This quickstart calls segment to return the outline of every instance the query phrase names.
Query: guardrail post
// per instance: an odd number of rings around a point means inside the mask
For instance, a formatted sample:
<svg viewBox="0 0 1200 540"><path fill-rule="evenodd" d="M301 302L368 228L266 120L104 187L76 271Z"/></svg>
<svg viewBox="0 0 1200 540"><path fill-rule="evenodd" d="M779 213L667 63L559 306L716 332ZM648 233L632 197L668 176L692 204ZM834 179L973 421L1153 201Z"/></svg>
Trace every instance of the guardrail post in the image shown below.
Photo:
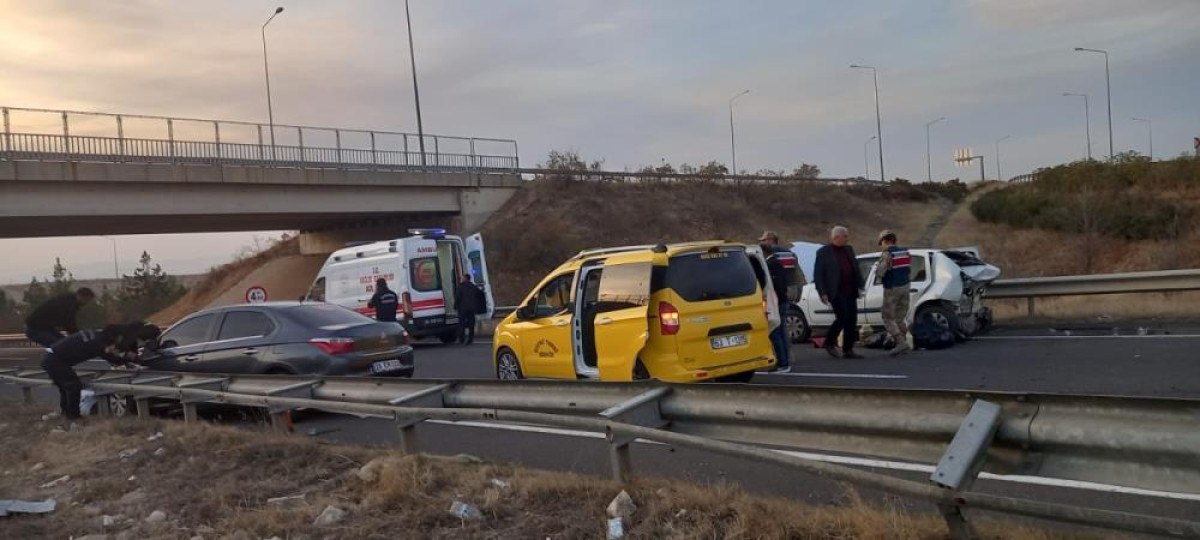
<svg viewBox="0 0 1200 540"><path fill-rule="evenodd" d="M260 161L265 161L265 153L263 140L262 125L258 124L257 126L258 144Z"/></svg>
<svg viewBox="0 0 1200 540"><path fill-rule="evenodd" d="M337 160L339 164L343 163L342 150L340 133L340 129L335 129L335 140L337 156Z"/></svg>
<svg viewBox="0 0 1200 540"><path fill-rule="evenodd" d="M299 160L300 168L304 168L305 160L305 152L303 138L303 127L297 127L298 133Z"/></svg>
<svg viewBox="0 0 1200 540"><path fill-rule="evenodd" d="M314 399L314 387L324 384L322 380L309 380L283 386L266 391L265 395L269 397L284 397L308 399ZM292 408L285 406L269 406L268 410L270 417L272 428L281 432L291 432L293 427L291 417Z"/></svg>
<svg viewBox="0 0 1200 540"><path fill-rule="evenodd" d="M34 405L34 400L32 391L32 387L28 386L22 386L23 402L27 405Z"/></svg>
<svg viewBox="0 0 1200 540"><path fill-rule="evenodd" d="M197 402L185 402L183 405L183 410L185 423L192 424L198 421Z"/></svg>
<svg viewBox="0 0 1200 540"><path fill-rule="evenodd" d="M219 391L224 391L229 380L229 378L220 378L206 379L181 382L177 383L175 386L182 389L205 389ZM185 423L194 423L199 420L198 415L197 404L204 401L185 397L181 393L180 398L181 405L183 406L184 417Z"/></svg>
<svg viewBox="0 0 1200 540"><path fill-rule="evenodd" d="M221 142L220 135L219 122L215 121L213 123L214 128L215 146L216 144L215 151L216 159L219 163L221 160Z"/></svg>
<svg viewBox="0 0 1200 540"><path fill-rule="evenodd" d="M1035 316L1035 297L1031 296L1027 298L1027 317L1031 318Z"/></svg>
<svg viewBox="0 0 1200 540"><path fill-rule="evenodd" d="M409 157L409 150L408 139L409 135L404 133L403 140L403 144L404 162L405 166L410 166Z"/></svg>
<svg viewBox="0 0 1200 540"><path fill-rule="evenodd" d="M476 142L475 138L470 138L469 141L471 164L472 169L478 169L478 163L476 153Z"/></svg>
<svg viewBox="0 0 1200 540"><path fill-rule="evenodd" d="M138 420L148 420L150 417L150 407L149 398L139 397L135 399L136 408Z"/></svg>
<svg viewBox="0 0 1200 540"><path fill-rule="evenodd" d="M124 162L124 158L126 154L124 133L123 126L123 119L121 115L116 115L116 119L118 138L118 151L121 162Z"/></svg>
<svg viewBox="0 0 1200 540"><path fill-rule="evenodd" d="M519 156L519 150L517 141L513 140L514 150L514 168L520 169Z"/></svg>
<svg viewBox="0 0 1200 540"><path fill-rule="evenodd" d="M66 155L70 156L71 152L71 144L69 131L69 127L68 114L64 111L62 114L63 131L64 139L64 150Z"/></svg>
<svg viewBox="0 0 1200 540"><path fill-rule="evenodd" d="M437 167L441 165L440 158L439 141L439 137L435 136L434 139L434 166Z"/></svg>
<svg viewBox="0 0 1200 540"><path fill-rule="evenodd" d="M10 110L6 107L0 108L0 113L2 113L4 136L5 152L11 154L12 152L11 134L10 115Z"/></svg>
<svg viewBox="0 0 1200 540"><path fill-rule="evenodd" d="M660 400L671 392L671 387L661 387L650 390L601 412L600 416L613 421L654 428L664 427L668 422L662 417L660 409ZM615 434L611 429L607 435L611 467L613 478L620 482L627 483L632 480L632 466L629 446L635 438Z"/></svg>
<svg viewBox="0 0 1200 540"><path fill-rule="evenodd" d="M442 383L426 389L392 399L387 402L391 405L396 406L419 408L444 408L444 394L453 387L450 383ZM426 417L397 414L395 421L399 431L401 450L407 454L414 454L418 451L416 425L427 419Z"/></svg>
<svg viewBox="0 0 1200 540"><path fill-rule="evenodd" d="M969 490L983 466L990 446L1000 423L1001 408L998 404L982 400L976 400L944 453L929 480L936 485L951 490L956 493ZM962 513L961 507L955 504L937 504L944 518L952 538L959 540L971 539L978 537L973 528Z"/></svg>
<svg viewBox="0 0 1200 540"><path fill-rule="evenodd" d="M168 137L169 147L169 151L170 157L172 162L175 162L175 147L173 129L173 124L172 119L167 119Z"/></svg>
<svg viewBox="0 0 1200 540"><path fill-rule="evenodd" d="M370 134L371 154L372 158L372 165L377 166L376 141L375 132L371 131Z"/></svg>

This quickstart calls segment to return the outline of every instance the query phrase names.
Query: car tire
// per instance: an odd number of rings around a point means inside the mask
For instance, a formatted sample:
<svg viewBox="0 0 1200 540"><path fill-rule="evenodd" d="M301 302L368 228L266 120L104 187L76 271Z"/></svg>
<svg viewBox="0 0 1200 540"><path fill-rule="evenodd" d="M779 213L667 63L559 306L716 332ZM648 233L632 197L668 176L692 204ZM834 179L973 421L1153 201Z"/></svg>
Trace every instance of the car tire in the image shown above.
<svg viewBox="0 0 1200 540"><path fill-rule="evenodd" d="M789 339L793 344L805 343L811 338L812 330L802 311L796 308L791 308L785 318L785 321Z"/></svg>
<svg viewBox="0 0 1200 540"><path fill-rule="evenodd" d="M111 413L113 417L125 417L137 415L136 403L133 397L121 394L111 394L103 397L108 402Z"/></svg>
<svg viewBox="0 0 1200 540"><path fill-rule="evenodd" d="M525 378L518 359L515 353L510 349L506 347L501 349L497 352L496 359L496 375L498 380L521 380Z"/></svg>
<svg viewBox="0 0 1200 540"><path fill-rule="evenodd" d="M438 334L438 337L443 344L450 344L458 341L459 333L456 329L452 331L448 331Z"/></svg>
<svg viewBox="0 0 1200 540"><path fill-rule="evenodd" d="M915 330L919 324L929 324L941 330L940 334L948 333L950 337L948 345L943 338L933 342L918 337L914 332L914 345L919 348L933 349L949 347L957 341L959 333L959 322L957 314L947 306L936 304L927 304L916 311L912 328Z"/></svg>
<svg viewBox="0 0 1200 540"><path fill-rule="evenodd" d="M632 377L635 381L641 380L648 380L652 379L651 375L643 362L640 359L635 362Z"/></svg>
<svg viewBox="0 0 1200 540"><path fill-rule="evenodd" d="M749 383L755 374L753 370L748 371L717 378L717 382L726 383Z"/></svg>

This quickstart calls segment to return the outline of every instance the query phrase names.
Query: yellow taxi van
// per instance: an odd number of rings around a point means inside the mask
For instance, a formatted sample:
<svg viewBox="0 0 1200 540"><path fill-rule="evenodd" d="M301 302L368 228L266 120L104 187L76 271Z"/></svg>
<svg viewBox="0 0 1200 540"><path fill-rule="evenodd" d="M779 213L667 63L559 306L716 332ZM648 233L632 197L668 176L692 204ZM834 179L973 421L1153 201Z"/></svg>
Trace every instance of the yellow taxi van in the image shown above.
<svg viewBox="0 0 1200 540"><path fill-rule="evenodd" d="M582 251L548 274L526 297L520 306L496 327L492 355L497 378L504 380L531 378L573 379L580 378L619 381L653 378L669 382L724 381L749 382L756 370L772 369L776 361L768 335L772 324L778 325L777 314L770 323L766 291L771 291L764 262L756 246L717 241L664 245L609 248Z"/></svg>

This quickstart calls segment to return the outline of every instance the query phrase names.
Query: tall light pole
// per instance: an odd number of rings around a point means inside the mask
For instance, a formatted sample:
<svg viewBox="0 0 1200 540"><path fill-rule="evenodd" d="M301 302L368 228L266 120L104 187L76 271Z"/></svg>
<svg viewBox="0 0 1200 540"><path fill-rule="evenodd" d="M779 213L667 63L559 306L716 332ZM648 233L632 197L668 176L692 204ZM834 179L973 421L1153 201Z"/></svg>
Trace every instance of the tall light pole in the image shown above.
<svg viewBox="0 0 1200 540"><path fill-rule="evenodd" d="M408 0L405 0L405 10L408 39L410 51L410 63L412 74L414 93L414 100L415 104L421 162L422 167L426 167L426 157L423 132L417 75L415 63L415 56Z"/></svg>
<svg viewBox="0 0 1200 540"><path fill-rule="evenodd" d="M114 238L107 236L100 236L108 240L112 245L113 260L114 270L114 279L120 279L119 269L118 265L117 246L116 240Z"/></svg>
<svg viewBox="0 0 1200 540"><path fill-rule="evenodd" d="M265 33L267 25L279 14L285 9L280 5L262 26L261 29L264 59L264 70L266 85L266 89L268 110L272 160L276 160L276 149L274 132L273 113L270 84L268 57L266 35Z"/></svg>
<svg viewBox="0 0 1200 540"><path fill-rule="evenodd" d="M731 151L732 169L731 174L738 174L736 159L735 131L734 126L734 114L733 103L739 98L751 92L747 89L729 99L730 127Z"/></svg>
<svg viewBox="0 0 1200 540"><path fill-rule="evenodd" d="M932 183L931 166L931 154L930 150L931 142L930 144L931 138L930 134L931 126L937 123L945 120L945 117L941 117L926 124L927 152L927 181Z"/></svg>
<svg viewBox="0 0 1200 540"><path fill-rule="evenodd" d="M1004 141L1011 138L1011 135L1006 135L996 141L995 146L996 154L996 169L998 180L1002 182L1004 179L1001 170L1000 145Z"/></svg>
<svg viewBox="0 0 1200 540"><path fill-rule="evenodd" d="M1153 140L1152 121L1149 119L1134 117L1130 119L1137 122L1146 122L1148 130L1149 146L1149 157L1152 162L1154 158L1153 145Z"/></svg>
<svg viewBox="0 0 1200 540"><path fill-rule="evenodd" d="M1106 91L1108 127L1109 149L1109 159L1112 160L1114 156L1113 131L1111 101L1111 87L1109 65L1109 56L1108 52L1104 50L1076 47L1075 50L1079 52L1090 52L1103 54L1105 59Z"/></svg>
<svg viewBox="0 0 1200 540"><path fill-rule="evenodd" d="M869 144L877 139L877 136L872 136L864 142L864 155L865 175L865 179L869 181L870 180L869 167Z"/></svg>
<svg viewBox="0 0 1200 540"><path fill-rule="evenodd" d="M881 120L879 97L879 93L877 69L871 66L852 64L849 68L868 69L872 70L874 79L876 117L877 123L877 136L880 167L880 174L881 182L886 182L886 176L884 170L884 161L882 145Z"/></svg>
<svg viewBox="0 0 1200 540"><path fill-rule="evenodd" d="M1081 97L1084 99L1085 109L1085 128L1087 147L1087 158L1090 162L1092 158L1092 146L1090 138L1090 127L1089 98L1088 94L1064 92L1063 97Z"/></svg>

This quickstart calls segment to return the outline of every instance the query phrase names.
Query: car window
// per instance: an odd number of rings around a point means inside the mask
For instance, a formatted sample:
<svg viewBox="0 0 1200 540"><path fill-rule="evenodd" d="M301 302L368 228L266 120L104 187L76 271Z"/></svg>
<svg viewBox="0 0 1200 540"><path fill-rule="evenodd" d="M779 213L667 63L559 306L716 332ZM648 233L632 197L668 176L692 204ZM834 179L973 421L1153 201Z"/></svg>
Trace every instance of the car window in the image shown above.
<svg viewBox="0 0 1200 540"><path fill-rule="evenodd" d="M685 301L692 302L744 297L755 293L759 289L755 274L744 248L720 250L716 249L700 253L691 253L674 256L670 259L665 278L665 286L672 289Z"/></svg>
<svg viewBox="0 0 1200 540"><path fill-rule="evenodd" d="M927 264L927 257L920 255L913 255L911 263L911 282L924 282L929 280Z"/></svg>
<svg viewBox="0 0 1200 540"><path fill-rule="evenodd" d="M438 257L427 257L425 258L415 259L410 261L410 277L411 287L416 291L427 292L441 289L441 283Z"/></svg>
<svg viewBox="0 0 1200 540"><path fill-rule="evenodd" d="M334 326L372 322L372 319L341 306L330 304L307 304L287 308L286 312L288 316L309 326L321 328L329 326Z"/></svg>
<svg viewBox="0 0 1200 540"><path fill-rule="evenodd" d="M539 290L535 298L536 314L539 317L549 316L560 312L567 308L571 305L571 289L574 273L567 273L554 278Z"/></svg>
<svg viewBox="0 0 1200 540"><path fill-rule="evenodd" d="M226 314L222 323L217 337L217 341L269 335L274 328L274 324L265 314L251 311L231 311Z"/></svg>
<svg viewBox="0 0 1200 540"><path fill-rule="evenodd" d="M640 263L618 264L604 267L600 280L598 296L599 312L612 311L640 306L647 306L649 302L651 271L651 264L647 263Z"/></svg>
<svg viewBox="0 0 1200 540"><path fill-rule="evenodd" d="M192 318L184 321L164 333L160 339L161 344L170 341L174 341L177 347L187 346L205 342L208 338L208 331L216 315L211 313Z"/></svg>
<svg viewBox="0 0 1200 540"><path fill-rule="evenodd" d="M869 275L878 261L878 256L872 257L858 258L859 269L864 280L871 279ZM873 282L877 285L882 283L882 275L876 275Z"/></svg>
<svg viewBox="0 0 1200 540"><path fill-rule="evenodd" d="M312 286L306 298L309 301L324 302L326 297L326 278L323 276L317 279Z"/></svg>

